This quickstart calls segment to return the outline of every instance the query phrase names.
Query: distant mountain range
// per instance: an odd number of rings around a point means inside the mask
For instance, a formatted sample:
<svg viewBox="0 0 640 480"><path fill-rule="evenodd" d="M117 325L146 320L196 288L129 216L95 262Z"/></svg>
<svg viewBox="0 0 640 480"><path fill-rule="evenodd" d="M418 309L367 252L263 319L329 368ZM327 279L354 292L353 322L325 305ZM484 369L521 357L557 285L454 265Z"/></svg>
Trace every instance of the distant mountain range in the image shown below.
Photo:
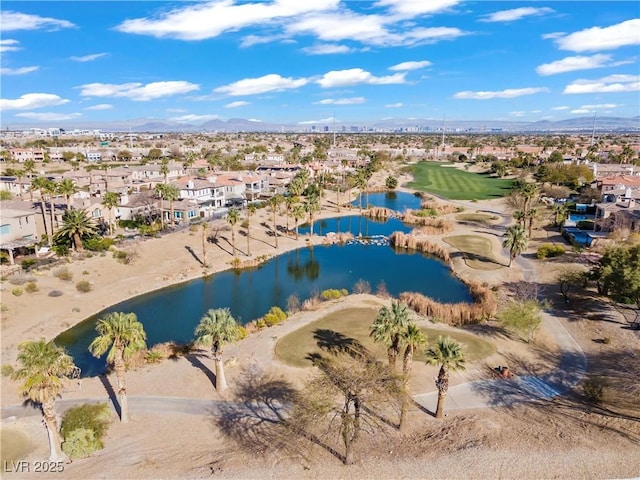
<svg viewBox="0 0 640 480"><path fill-rule="evenodd" d="M38 126L38 128L47 128L54 127L69 130L78 129L99 130L107 132L146 132L300 132L329 132L346 133L369 132L395 132L420 133L442 132L443 121L431 119L388 119L370 122L344 122L308 124L284 124L264 122L239 118L224 120L211 120L199 125L189 124L142 118L128 121L98 122L93 121L85 122L76 121L60 122L54 125ZM508 133L583 132L591 132L594 127L594 117L579 117L556 121L547 121L525 122L494 120L446 120L445 131L449 133ZM596 132L640 132L640 116L630 117L596 117L595 122ZM34 128L34 124L2 125L1 130L23 130Z"/></svg>

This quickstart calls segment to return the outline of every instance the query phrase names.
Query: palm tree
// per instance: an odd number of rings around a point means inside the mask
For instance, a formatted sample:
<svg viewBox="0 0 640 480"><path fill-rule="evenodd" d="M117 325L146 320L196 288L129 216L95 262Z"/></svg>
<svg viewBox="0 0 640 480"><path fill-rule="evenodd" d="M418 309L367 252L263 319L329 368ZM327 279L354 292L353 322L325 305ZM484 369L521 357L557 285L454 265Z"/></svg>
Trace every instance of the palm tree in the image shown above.
<svg viewBox="0 0 640 480"><path fill-rule="evenodd" d="M309 214L310 233L311 237L313 234L314 214L320 210L320 204L319 197L315 195L311 195L306 201L304 205L304 211Z"/></svg>
<svg viewBox="0 0 640 480"><path fill-rule="evenodd" d="M63 348L59 347L52 341L41 340L37 341L28 341L21 343L18 347L18 353L17 360L20 365L12 374L13 380L25 380L19 388L21 394L29 398L32 402L40 404L43 413L44 421L48 435L51 461L59 461L68 459L61 449L61 441L58 429L55 401L57 397L61 395L63 389L62 378L70 376L76 369L72 359Z"/></svg>
<svg viewBox="0 0 640 480"><path fill-rule="evenodd" d="M216 388L219 392L225 390L227 386L222 360L223 348L226 343L231 343L240 339L240 330L238 325L232 316L228 308L220 309L209 309L201 319L199 324L196 328L194 334L197 336L195 344L211 347L212 352L215 364Z"/></svg>
<svg viewBox="0 0 640 480"><path fill-rule="evenodd" d="M19 191L19 199L23 201L23 188L22 183L21 181L24 176L26 173L24 169L18 169L14 170L14 172L15 177L16 175Z"/></svg>
<svg viewBox="0 0 640 480"><path fill-rule="evenodd" d="M112 210L118 207L120 199L120 195L115 192L106 192L102 200L102 204L108 209L109 213L109 234L111 235L113 234L112 215Z"/></svg>
<svg viewBox="0 0 640 480"><path fill-rule="evenodd" d="M554 222L556 226L560 225L565 219L568 211L567 206L563 204L554 204L552 208L552 209L554 213Z"/></svg>
<svg viewBox="0 0 640 480"><path fill-rule="evenodd" d="M65 197L66 203L66 208L67 210L71 208L71 203L72 197L78 190L78 189L73 180L69 179L64 179L57 184L57 192Z"/></svg>
<svg viewBox="0 0 640 480"><path fill-rule="evenodd" d="M231 225L232 241L233 255L234 259L236 257L235 236L235 228L234 228L238 221L240 217L239 211L236 207L231 207L228 211L226 218L228 223Z"/></svg>
<svg viewBox="0 0 640 480"><path fill-rule="evenodd" d="M40 203L41 210L45 232L49 239L49 245L51 245L53 233L53 224L51 224L51 228L49 232L47 232L47 222L45 200L46 198L47 184L52 181L44 177L39 177L32 180L31 185L30 192L31 198L33 194L33 189L36 189L40 191L41 200Z"/></svg>
<svg viewBox="0 0 640 480"><path fill-rule="evenodd" d="M250 247L250 219L255 213L257 209L257 208L254 204L251 204L247 205L247 256L251 256Z"/></svg>
<svg viewBox="0 0 640 480"><path fill-rule="evenodd" d="M399 301L393 301L390 308L385 306L380 309L376 318L370 328L370 335L376 343L381 343L387 347L388 361L391 368L395 368L397 358L400 353L402 334L407 328L409 321L409 313L407 305Z"/></svg>
<svg viewBox="0 0 640 480"><path fill-rule="evenodd" d="M207 260L207 251L206 247L207 239L207 233L209 225L206 221L202 223L202 243L203 261L203 265L206 269L208 267Z"/></svg>
<svg viewBox="0 0 640 480"><path fill-rule="evenodd" d="M180 198L180 193L179 189L175 186L168 184L169 185L164 185L163 194L165 200L169 201L170 205L170 213L171 225L175 224L174 211L174 202Z"/></svg>
<svg viewBox="0 0 640 480"><path fill-rule="evenodd" d="M163 175L164 181L163 183L166 185L168 180L168 176L169 170L168 161L167 159L163 159L160 168L159 172Z"/></svg>
<svg viewBox="0 0 640 480"><path fill-rule="evenodd" d="M510 261L508 266L511 267L514 259L525 251L527 247L528 239L523 225L518 224L510 226L507 230L506 235L507 236L502 245L505 248L509 249L510 255Z"/></svg>
<svg viewBox="0 0 640 480"><path fill-rule="evenodd" d="M449 336L439 336L435 345L430 348L426 351L427 360L425 361L430 365L439 365L440 369L435 383L438 390L438 398L436 412L436 418L442 419L444 415L444 402L448 391L449 381L449 371L464 370L466 367L466 360L462 345Z"/></svg>
<svg viewBox="0 0 640 480"><path fill-rule="evenodd" d="M400 424L400 430L403 431L407 428L406 420L408 393L408 385L411 375L413 357L415 350L423 345L427 343L427 338L416 324L410 321L407 325L405 330L401 334L401 342L404 346L403 363L403 378L405 390L401 407Z"/></svg>
<svg viewBox="0 0 640 480"><path fill-rule="evenodd" d="M29 159L24 162L23 171L24 169L24 174L28 176L31 179L35 170L35 164L34 160ZM30 201L33 202L33 192L34 186L32 181L29 190L30 197Z"/></svg>
<svg viewBox="0 0 640 480"><path fill-rule="evenodd" d="M108 365L113 365L116 375L118 386L117 396L120 409L121 423L129 422L128 402L127 404L125 375L126 363L131 357L133 353L146 348L146 335L143 325L137 319L135 313L112 312L98 321L96 329L99 335L89 344L89 350L95 357L99 357L108 351L106 360Z"/></svg>
<svg viewBox="0 0 640 480"><path fill-rule="evenodd" d="M286 224L286 228L287 236L289 235L289 218L291 213L294 206L298 201L298 197L288 195L288 196L284 197L285 209Z"/></svg>
<svg viewBox="0 0 640 480"><path fill-rule="evenodd" d="M160 212L161 226L161 230L164 230L164 219L163 200L165 196L165 192L167 185L165 184L157 184L155 188L155 191L156 195L160 198Z"/></svg>
<svg viewBox="0 0 640 480"><path fill-rule="evenodd" d="M85 210L67 210L63 216L61 229L55 234L56 238L68 237L73 243L75 251L80 251L83 249L82 242L82 237L94 235L97 230L97 226L92 218L90 218Z"/></svg>
<svg viewBox="0 0 640 480"><path fill-rule="evenodd" d="M513 214L513 218L519 223L517 224L524 226L525 221L526 219L526 215L524 211L522 210L516 210Z"/></svg>
<svg viewBox="0 0 640 480"><path fill-rule="evenodd" d="M296 240L300 239L299 238L299 221L304 218L306 213L304 205L300 204L297 204L293 207L292 212L292 216L295 220Z"/></svg>
<svg viewBox="0 0 640 480"><path fill-rule="evenodd" d="M56 182L52 180L48 180L43 186L43 191L49 196L51 229L52 235L54 234L55 226L54 228L55 208L55 203L54 198L58 191L58 188Z"/></svg>
<svg viewBox="0 0 640 480"><path fill-rule="evenodd" d="M275 248L278 249L278 234L276 221L276 217L279 205L285 200L280 194L276 194L271 197L267 202L273 213L273 227L275 238Z"/></svg>
<svg viewBox="0 0 640 480"><path fill-rule="evenodd" d="M532 231L534 220L539 217L539 212L537 208L530 207L527 217L528 219L528 236L530 239L532 235Z"/></svg>

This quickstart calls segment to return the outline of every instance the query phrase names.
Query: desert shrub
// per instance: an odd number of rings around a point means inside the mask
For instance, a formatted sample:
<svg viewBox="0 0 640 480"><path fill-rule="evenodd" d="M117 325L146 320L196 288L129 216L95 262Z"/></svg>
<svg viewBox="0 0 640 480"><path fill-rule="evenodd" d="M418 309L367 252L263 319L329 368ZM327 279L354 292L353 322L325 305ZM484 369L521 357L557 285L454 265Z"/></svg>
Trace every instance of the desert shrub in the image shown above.
<svg viewBox="0 0 640 480"><path fill-rule="evenodd" d="M89 271L85 270L83 272L82 270L82 275L89 275Z"/></svg>
<svg viewBox="0 0 640 480"><path fill-rule="evenodd" d="M86 280L84 280L77 282L76 287L76 288L79 292L86 293L92 290L92 286L90 282Z"/></svg>
<svg viewBox="0 0 640 480"><path fill-rule="evenodd" d="M587 379L583 384L583 392L587 400L592 403L596 404L600 404L603 402L604 398L606 383L602 377L598 376L592 376Z"/></svg>
<svg viewBox="0 0 640 480"><path fill-rule="evenodd" d="M345 295L342 290L334 289L328 289L321 292L321 297L323 300L327 300L338 299ZM348 291L346 294L348 295Z"/></svg>
<svg viewBox="0 0 640 480"><path fill-rule="evenodd" d="M0 368L0 374L4 377L8 377L14 373L14 369L12 365L8 364L3 364Z"/></svg>
<svg viewBox="0 0 640 480"><path fill-rule="evenodd" d="M11 290L12 295L16 296L20 296L23 294L23 290L19 287L17 287Z"/></svg>
<svg viewBox="0 0 640 480"><path fill-rule="evenodd" d="M189 231L194 233L198 231L201 227L198 226L200 225L195 224L191 224L189 227Z"/></svg>
<svg viewBox="0 0 640 480"><path fill-rule="evenodd" d="M95 404L86 404L71 408L64 415L61 426L61 434L64 440L62 447L63 451L71 458L84 458L103 447L102 438L106 431L109 424L110 410L108 404L104 403L99 403Z"/></svg>
<svg viewBox="0 0 640 480"><path fill-rule="evenodd" d="M38 262L34 259L26 259L21 262L21 266L24 271L28 271L32 269L37 263Z"/></svg>
<svg viewBox="0 0 640 480"><path fill-rule="evenodd" d="M287 299L287 310L290 315L295 313L299 311L301 307L301 303L299 297L295 294L291 294Z"/></svg>
<svg viewBox="0 0 640 480"><path fill-rule="evenodd" d="M255 321L255 327L259 330L260 330L267 327L266 323L264 319L265 318L261 318Z"/></svg>
<svg viewBox="0 0 640 480"><path fill-rule="evenodd" d="M103 445L100 439L96 438L95 432L88 428L77 428L69 433L62 444L62 450L71 459L85 458L89 456L93 453L103 448Z"/></svg>
<svg viewBox="0 0 640 480"><path fill-rule="evenodd" d="M48 296L53 297L58 297L63 295L63 292L58 290L53 290L48 293Z"/></svg>
<svg viewBox="0 0 640 480"><path fill-rule="evenodd" d="M276 325L284 321L287 316L285 312L280 308L276 306L272 306L268 313L264 315L263 319L266 325L267 326L271 326Z"/></svg>
<svg viewBox="0 0 640 480"><path fill-rule="evenodd" d="M378 284L376 288L376 296L383 298L389 298L390 296L385 283L382 279Z"/></svg>
<svg viewBox="0 0 640 480"><path fill-rule="evenodd" d="M38 291L39 290L36 283L34 282L29 282L25 287L25 291L28 293L34 293Z"/></svg>
<svg viewBox="0 0 640 480"><path fill-rule="evenodd" d="M356 294L367 294L371 292L371 288L369 282L363 279L359 279L354 285L353 292Z"/></svg>
<svg viewBox="0 0 640 480"><path fill-rule="evenodd" d="M68 256L70 251L69 250L69 246L65 244L63 244L53 245L52 250L59 256Z"/></svg>
<svg viewBox="0 0 640 480"><path fill-rule="evenodd" d="M551 257L555 257L563 255L566 253L565 248L561 245L557 245L545 243L539 247L536 253L536 257L539 259L543 259Z"/></svg>
<svg viewBox="0 0 640 480"><path fill-rule="evenodd" d="M8 280L10 284L15 285L22 285L26 283L33 282L35 281L35 277L31 275L25 274L18 274L11 276Z"/></svg>
<svg viewBox="0 0 640 480"><path fill-rule="evenodd" d="M151 349L153 350L148 350L145 352L144 359L146 363L152 364L156 364L161 362L164 358L162 352L155 350Z"/></svg>
<svg viewBox="0 0 640 480"><path fill-rule="evenodd" d="M66 267L61 267L55 270L54 269L53 275L61 280L66 281L71 281L73 277L73 273Z"/></svg>
<svg viewBox="0 0 640 480"><path fill-rule="evenodd" d="M602 343L606 345L612 344L611 343L611 338L609 337L605 337L602 339Z"/></svg>
<svg viewBox="0 0 640 480"><path fill-rule="evenodd" d="M114 250L113 253L113 258L114 258L120 263L127 265L132 263L136 255L132 252L120 250Z"/></svg>
<svg viewBox="0 0 640 480"><path fill-rule="evenodd" d="M88 239L84 242L84 246L87 250L92 251L104 251L108 250L114 244L114 240L107 237L103 237L95 236Z"/></svg>
<svg viewBox="0 0 640 480"><path fill-rule="evenodd" d="M247 338L249 334L249 330L244 326L240 325L238 325L239 339L240 340Z"/></svg>

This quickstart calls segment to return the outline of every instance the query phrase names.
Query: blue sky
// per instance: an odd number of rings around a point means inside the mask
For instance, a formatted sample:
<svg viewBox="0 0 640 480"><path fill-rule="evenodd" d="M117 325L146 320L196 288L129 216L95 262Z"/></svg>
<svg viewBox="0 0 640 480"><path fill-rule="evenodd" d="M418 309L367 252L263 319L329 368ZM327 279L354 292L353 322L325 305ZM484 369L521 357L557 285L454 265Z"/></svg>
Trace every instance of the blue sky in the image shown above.
<svg viewBox="0 0 640 480"><path fill-rule="evenodd" d="M602 1L520 2L436 0L381 0L359 1L319 0L218 0L210 2L114 2L3 1L1 8L1 127L19 124L48 127L66 124L150 118L198 125L212 119L243 118L275 123L304 124L338 122L370 122L392 118L538 121L597 115L630 117L640 115L640 8L637 1Z"/></svg>

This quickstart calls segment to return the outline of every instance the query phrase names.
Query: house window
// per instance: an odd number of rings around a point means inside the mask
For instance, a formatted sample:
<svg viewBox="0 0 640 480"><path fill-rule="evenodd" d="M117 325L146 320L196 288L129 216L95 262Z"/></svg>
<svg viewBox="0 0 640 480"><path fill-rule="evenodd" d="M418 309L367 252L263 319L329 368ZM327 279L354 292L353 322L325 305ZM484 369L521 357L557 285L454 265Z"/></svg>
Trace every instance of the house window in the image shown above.
<svg viewBox="0 0 640 480"><path fill-rule="evenodd" d="M11 225L9 224L5 224L0 226L0 233L1 235L10 234L11 232Z"/></svg>
<svg viewBox="0 0 640 480"><path fill-rule="evenodd" d="M196 212L192 210L190 211L188 211L188 218L192 218L196 217Z"/></svg>
<svg viewBox="0 0 640 480"><path fill-rule="evenodd" d="M93 210L92 215L93 218L97 218L101 217L101 213L100 209L97 208Z"/></svg>

